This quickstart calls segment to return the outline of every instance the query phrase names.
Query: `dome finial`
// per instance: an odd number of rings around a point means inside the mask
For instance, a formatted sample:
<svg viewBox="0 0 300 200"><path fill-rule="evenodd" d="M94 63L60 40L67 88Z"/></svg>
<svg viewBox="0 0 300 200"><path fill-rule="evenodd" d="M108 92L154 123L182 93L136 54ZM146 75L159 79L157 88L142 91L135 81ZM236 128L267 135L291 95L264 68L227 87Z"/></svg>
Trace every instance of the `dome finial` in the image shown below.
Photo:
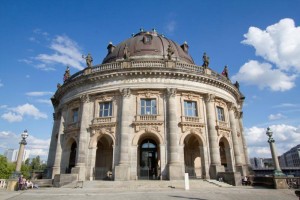
<svg viewBox="0 0 300 200"><path fill-rule="evenodd" d="M140 31L140 32L144 32L144 30L141 26Z"/></svg>

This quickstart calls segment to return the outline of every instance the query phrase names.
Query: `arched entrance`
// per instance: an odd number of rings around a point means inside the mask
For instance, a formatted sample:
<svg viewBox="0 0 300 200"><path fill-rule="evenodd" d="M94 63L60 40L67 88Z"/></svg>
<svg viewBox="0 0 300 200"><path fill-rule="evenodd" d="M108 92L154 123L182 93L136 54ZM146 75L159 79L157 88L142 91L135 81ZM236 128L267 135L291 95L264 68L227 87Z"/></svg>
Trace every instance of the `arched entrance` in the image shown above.
<svg viewBox="0 0 300 200"><path fill-rule="evenodd" d="M73 142L70 149L69 162L68 167L66 169L66 173L71 173L71 169L75 166L76 160L76 158L77 144L74 140Z"/></svg>
<svg viewBox="0 0 300 200"><path fill-rule="evenodd" d="M201 158L200 149L201 143L200 145L199 141L195 135L191 134L188 134L184 140L184 156L185 172L188 173L190 178L200 178L202 173Z"/></svg>
<svg viewBox="0 0 300 200"><path fill-rule="evenodd" d="M113 152L113 146L112 148L113 143L112 139L108 136L104 135L99 139L97 143L96 158L94 172L95 180L109 180L113 177L111 177L112 172Z"/></svg>
<svg viewBox="0 0 300 200"><path fill-rule="evenodd" d="M159 169L159 162L158 146L156 142L152 139L148 138L142 140L139 145L138 153L139 157L138 161L139 175L139 179L150 180L154 180L158 179Z"/></svg>
<svg viewBox="0 0 300 200"><path fill-rule="evenodd" d="M219 149L220 153L221 165L223 165L225 169L225 171L232 171L231 157L230 146L226 138L222 137L219 142Z"/></svg>

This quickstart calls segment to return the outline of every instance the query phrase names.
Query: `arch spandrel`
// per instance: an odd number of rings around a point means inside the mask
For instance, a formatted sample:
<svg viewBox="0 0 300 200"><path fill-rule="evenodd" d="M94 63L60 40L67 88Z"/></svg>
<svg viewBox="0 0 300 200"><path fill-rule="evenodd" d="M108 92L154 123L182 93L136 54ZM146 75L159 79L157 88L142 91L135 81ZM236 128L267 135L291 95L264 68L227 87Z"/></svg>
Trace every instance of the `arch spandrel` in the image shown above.
<svg viewBox="0 0 300 200"><path fill-rule="evenodd" d="M183 133L180 138L179 143L179 145L184 145L184 141L185 139L188 135L192 135L196 136L197 141L198 139L199 144L203 144L201 145L205 147L206 145L207 147L207 145L205 141L207 140L205 140L200 132L192 129L190 130L189 130Z"/></svg>
<svg viewBox="0 0 300 200"><path fill-rule="evenodd" d="M110 137L111 141L112 139L113 144L115 144L115 140L116 141L114 136L109 132L101 129L100 131L96 131L90 139L89 146L89 148L96 148L97 146L98 141L101 137L106 136Z"/></svg>

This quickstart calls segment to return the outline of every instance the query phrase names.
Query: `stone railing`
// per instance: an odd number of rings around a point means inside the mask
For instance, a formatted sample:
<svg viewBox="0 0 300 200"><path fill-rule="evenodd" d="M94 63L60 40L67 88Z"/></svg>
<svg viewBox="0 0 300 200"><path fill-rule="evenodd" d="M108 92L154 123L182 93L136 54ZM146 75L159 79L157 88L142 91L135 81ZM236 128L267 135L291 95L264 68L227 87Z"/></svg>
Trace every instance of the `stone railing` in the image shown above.
<svg viewBox="0 0 300 200"><path fill-rule="evenodd" d="M96 118L93 120L93 124L104 123L108 123L112 122L112 117L98 117L100 118Z"/></svg>
<svg viewBox="0 0 300 200"><path fill-rule="evenodd" d="M77 122L72 122L68 124L67 128L70 129L74 129L79 128L79 123Z"/></svg>
<svg viewBox="0 0 300 200"><path fill-rule="evenodd" d="M228 123L224 121L218 121L218 125L221 127L223 127L227 128L228 127Z"/></svg>
<svg viewBox="0 0 300 200"><path fill-rule="evenodd" d="M91 74L101 72L111 71L116 70L120 70L126 68L132 68L130 69L139 68L168 68L169 62L168 62L164 60L142 60L138 61L134 60L133 61L129 61L123 62L121 61L93 66L90 72ZM193 72L197 74L205 75L216 80L219 80L227 83L231 83L229 79L222 75L210 69L204 69L204 67L182 62L174 62L172 69L178 69L184 71L188 71ZM83 70L76 73L69 78L65 83L67 83L72 80L76 79L84 75L85 74L84 70Z"/></svg>
<svg viewBox="0 0 300 200"><path fill-rule="evenodd" d="M140 115L136 116L136 121L154 121L158 120L158 115Z"/></svg>
<svg viewBox="0 0 300 200"><path fill-rule="evenodd" d="M199 123L200 122L200 118L198 117L192 117L186 116L182 116L182 122L190 122Z"/></svg>

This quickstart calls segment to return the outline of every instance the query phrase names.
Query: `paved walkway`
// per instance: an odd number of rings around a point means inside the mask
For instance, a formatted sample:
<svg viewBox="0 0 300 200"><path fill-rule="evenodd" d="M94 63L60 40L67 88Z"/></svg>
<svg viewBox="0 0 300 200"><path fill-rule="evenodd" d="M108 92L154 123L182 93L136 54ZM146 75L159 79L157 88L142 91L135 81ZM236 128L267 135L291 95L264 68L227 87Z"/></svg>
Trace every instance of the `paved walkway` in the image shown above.
<svg viewBox="0 0 300 200"><path fill-rule="evenodd" d="M31 189L23 191L14 191L10 192L0 188L0 200L42 200L82 200L80 199L89 200L120 200L172 200L176 199L179 200L298 200L293 190L284 189L280 190L260 188L246 187L239 187L225 188L216 186L214 187L206 187L199 189L193 189L186 191L180 188L168 188L150 189L148 190L144 188L142 189L106 188L102 189L96 188L49 188Z"/></svg>

